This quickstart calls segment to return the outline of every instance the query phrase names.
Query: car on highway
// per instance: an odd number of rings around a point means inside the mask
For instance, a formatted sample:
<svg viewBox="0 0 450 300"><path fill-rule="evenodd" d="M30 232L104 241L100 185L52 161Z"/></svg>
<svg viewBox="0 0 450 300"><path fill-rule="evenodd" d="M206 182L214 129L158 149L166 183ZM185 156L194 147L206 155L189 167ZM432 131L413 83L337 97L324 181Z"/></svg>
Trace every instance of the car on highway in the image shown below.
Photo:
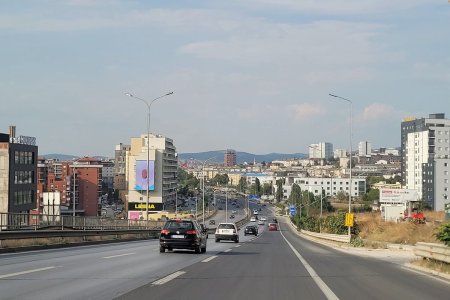
<svg viewBox="0 0 450 300"><path fill-rule="evenodd" d="M216 242L220 242L222 240L229 240L233 241L237 243L239 242L239 237L238 230L237 226L233 223L220 223L217 227L216 231L215 232L215 240Z"/></svg>
<svg viewBox="0 0 450 300"><path fill-rule="evenodd" d="M171 251L174 249L184 249L193 250L197 253L206 252L207 242L207 229L194 220L189 220L168 220L163 227L161 231L159 240L160 244L159 252L164 253L166 250Z"/></svg>
<svg viewBox="0 0 450 300"><path fill-rule="evenodd" d="M232 210L232 214L237 214L237 211L236 210Z"/></svg>
<svg viewBox="0 0 450 300"><path fill-rule="evenodd" d="M265 216L261 216L260 219L260 220L265 221L267 221L267 218Z"/></svg>
<svg viewBox="0 0 450 300"><path fill-rule="evenodd" d="M214 219L210 219L212 220L209 220L209 225L215 225L215 223L216 223Z"/></svg>
<svg viewBox="0 0 450 300"><path fill-rule="evenodd" d="M236 218L235 217L234 213L233 215L232 213L229 218L232 219Z"/></svg>
<svg viewBox="0 0 450 300"><path fill-rule="evenodd" d="M259 214L258 210L254 209L253 212L254 215L258 215Z"/></svg>
<svg viewBox="0 0 450 300"><path fill-rule="evenodd" d="M269 231L278 231L278 225L275 223L269 223L268 226Z"/></svg>
<svg viewBox="0 0 450 300"><path fill-rule="evenodd" d="M244 231L244 235L253 235L257 236L258 234L258 227L253 225L249 225L245 227Z"/></svg>
<svg viewBox="0 0 450 300"><path fill-rule="evenodd" d="M258 223L258 225L263 225L266 223L262 220L259 220Z"/></svg>
<svg viewBox="0 0 450 300"><path fill-rule="evenodd" d="M250 222L256 222L256 219L253 215L250 219Z"/></svg>

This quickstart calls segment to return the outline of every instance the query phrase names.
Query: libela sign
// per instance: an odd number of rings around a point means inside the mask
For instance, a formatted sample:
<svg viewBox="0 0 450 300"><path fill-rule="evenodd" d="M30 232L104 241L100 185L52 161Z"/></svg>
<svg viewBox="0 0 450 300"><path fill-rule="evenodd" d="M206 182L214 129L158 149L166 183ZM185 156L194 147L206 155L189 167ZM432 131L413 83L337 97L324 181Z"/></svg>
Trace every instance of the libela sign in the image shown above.
<svg viewBox="0 0 450 300"><path fill-rule="evenodd" d="M145 203L128 203L128 211L146 211L146 208L147 204ZM163 204L161 203L148 203L148 211L162 211L163 209Z"/></svg>

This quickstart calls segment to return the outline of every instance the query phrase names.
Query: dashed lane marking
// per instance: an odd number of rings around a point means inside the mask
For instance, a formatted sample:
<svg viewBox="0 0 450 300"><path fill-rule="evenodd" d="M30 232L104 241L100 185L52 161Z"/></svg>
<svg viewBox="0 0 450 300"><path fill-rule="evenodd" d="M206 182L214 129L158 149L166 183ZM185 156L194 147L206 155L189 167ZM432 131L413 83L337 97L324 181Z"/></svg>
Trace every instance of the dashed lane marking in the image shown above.
<svg viewBox="0 0 450 300"><path fill-rule="evenodd" d="M209 257L203 260L204 261L201 261L205 263L210 261L218 257L216 256L213 256Z"/></svg>
<svg viewBox="0 0 450 300"><path fill-rule="evenodd" d="M223 252L228 252L232 251L232 249L228 249Z"/></svg>
<svg viewBox="0 0 450 300"><path fill-rule="evenodd" d="M103 257L104 259L108 259L113 258L125 256L136 254L137 253L124 253L126 254L122 254L110 256Z"/></svg>
<svg viewBox="0 0 450 300"><path fill-rule="evenodd" d="M152 285L162 285L182 275L186 273L187 272L182 271L178 271L176 272L171 274L158 280L153 282Z"/></svg>
<svg viewBox="0 0 450 300"><path fill-rule="evenodd" d="M52 269L56 268L53 266L49 266L51 267L47 267L35 269L24 271L12 273L8 274L0 275L0 279L2 279L16 276L33 273Z"/></svg>

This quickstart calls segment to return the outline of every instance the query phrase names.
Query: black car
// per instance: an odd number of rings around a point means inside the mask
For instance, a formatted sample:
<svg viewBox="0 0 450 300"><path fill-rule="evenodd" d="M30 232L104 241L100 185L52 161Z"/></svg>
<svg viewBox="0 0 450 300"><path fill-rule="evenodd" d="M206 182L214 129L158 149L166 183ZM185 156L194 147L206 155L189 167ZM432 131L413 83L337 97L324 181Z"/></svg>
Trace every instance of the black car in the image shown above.
<svg viewBox="0 0 450 300"><path fill-rule="evenodd" d="M170 251L174 249L184 249L195 250L196 253L206 252L207 240L207 229L194 220L170 220L165 223L160 235L160 252L164 253L166 249Z"/></svg>
<svg viewBox="0 0 450 300"><path fill-rule="evenodd" d="M250 226L246 226L244 230L244 235L248 235L248 234L257 236L258 234L258 228L257 226L249 225Z"/></svg>

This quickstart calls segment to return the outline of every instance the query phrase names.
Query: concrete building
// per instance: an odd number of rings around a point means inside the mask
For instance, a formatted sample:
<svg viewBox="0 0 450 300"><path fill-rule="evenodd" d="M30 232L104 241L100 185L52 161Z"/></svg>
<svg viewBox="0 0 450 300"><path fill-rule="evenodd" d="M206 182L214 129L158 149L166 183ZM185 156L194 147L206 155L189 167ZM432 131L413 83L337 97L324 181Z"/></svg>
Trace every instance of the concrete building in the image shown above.
<svg viewBox="0 0 450 300"><path fill-rule="evenodd" d="M334 152L334 158L337 159L343 158L347 157L347 151L344 149L335 149Z"/></svg>
<svg viewBox="0 0 450 300"><path fill-rule="evenodd" d="M36 208L37 204L37 164L38 148L33 137L22 136L16 137L16 130L15 126L10 126L9 130L9 134L0 133L0 212L7 213L27 213Z"/></svg>
<svg viewBox="0 0 450 300"><path fill-rule="evenodd" d="M416 118L407 118L401 124L401 154L402 160L401 164L402 182L406 189L412 189L418 192L424 202L436 211L440 211L444 210L444 204L449 203L450 173L450 120L445 118L445 113L439 113L435 114L430 114L428 118L414 119Z"/></svg>
<svg viewBox="0 0 450 300"><path fill-rule="evenodd" d="M224 155L224 167L231 167L236 165L236 151L231 149L227 149Z"/></svg>
<svg viewBox="0 0 450 300"><path fill-rule="evenodd" d="M112 160L107 160L99 162L102 166L102 178L103 190L109 191L113 190L114 174L115 167L114 165L114 161Z"/></svg>
<svg viewBox="0 0 450 300"><path fill-rule="evenodd" d="M370 142L366 141L361 141L360 143L359 141L358 150L359 150L358 153L359 156L370 156L372 152L372 147Z"/></svg>
<svg viewBox="0 0 450 300"><path fill-rule="evenodd" d="M163 211L165 206L175 202L177 183L178 160L176 150L172 139L159 135L151 134L149 142L145 133L138 138L131 138L131 147L127 157L127 170L128 194L126 207L129 219L146 219L145 213L147 205L147 189L149 194L149 204L148 209L149 213L157 213ZM148 154L150 159L150 168L147 170L147 162ZM149 181L150 185L146 185Z"/></svg>
<svg viewBox="0 0 450 300"><path fill-rule="evenodd" d="M129 153L131 146L120 143L120 144L115 147L114 167L114 171L113 188L118 191L119 199L125 202L126 200L126 196L128 192L128 184L126 180L128 167L127 164L127 153Z"/></svg>
<svg viewBox="0 0 450 300"><path fill-rule="evenodd" d="M333 146L331 143L325 142L320 142L322 143L315 144L311 144L309 147L309 158L312 159L322 159L329 160L329 159L333 158L334 154L333 153Z"/></svg>

